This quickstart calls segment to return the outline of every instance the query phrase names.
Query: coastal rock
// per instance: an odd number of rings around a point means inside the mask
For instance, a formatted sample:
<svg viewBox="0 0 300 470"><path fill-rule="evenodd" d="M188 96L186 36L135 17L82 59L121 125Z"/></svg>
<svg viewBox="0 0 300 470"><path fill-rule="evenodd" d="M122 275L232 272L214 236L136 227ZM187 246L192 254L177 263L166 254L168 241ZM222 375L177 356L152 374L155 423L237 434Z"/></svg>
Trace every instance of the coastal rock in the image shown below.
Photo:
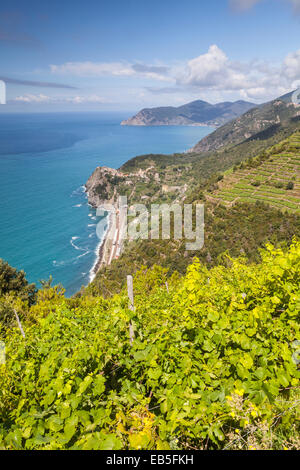
<svg viewBox="0 0 300 470"><path fill-rule="evenodd" d="M122 167L118 170L107 167L97 167L86 183L85 188L88 197L88 201L91 206L96 208L105 204L110 204L117 205L119 196L131 196L131 199L135 202L140 202L140 195L137 189L143 187L145 194L145 196L154 184L159 190L161 185L160 179L160 175L155 167L150 165L145 168L137 168L131 172Z"/></svg>
<svg viewBox="0 0 300 470"><path fill-rule="evenodd" d="M89 204L95 208L106 203L114 203L116 199L116 186L125 179L124 175L119 171L111 168L98 166L95 170L86 183L85 187L86 189Z"/></svg>

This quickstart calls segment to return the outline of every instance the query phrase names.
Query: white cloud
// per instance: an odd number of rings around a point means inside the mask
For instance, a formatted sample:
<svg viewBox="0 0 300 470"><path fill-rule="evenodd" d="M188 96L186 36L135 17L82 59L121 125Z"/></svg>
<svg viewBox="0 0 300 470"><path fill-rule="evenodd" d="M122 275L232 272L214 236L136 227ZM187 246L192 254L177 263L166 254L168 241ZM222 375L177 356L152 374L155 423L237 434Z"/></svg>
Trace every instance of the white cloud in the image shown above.
<svg viewBox="0 0 300 470"><path fill-rule="evenodd" d="M87 62L69 62L59 65L50 65L51 72L54 74L72 75L84 77L100 77L104 76L125 77L131 77L135 76L157 80L166 81L172 81L172 78L168 77L168 72L169 68L165 66L161 66L141 64L140 63L132 64L124 62L116 62L106 63L85 61Z"/></svg>
<svg viewBox="0 0 300 470"><path fill-rule="evenodd" d="M207 53L200 56L189 61L184 69L182 77L179 77L179 81L185 84L191 84L201 86L211 86L219 81L220 74L223 74L227 67L229 61L225 53L216 45L211 45Z"/></svg>
<svg viewBox="0 0 300 470"><path fill-rule="evenodd" d="M89 103L93 103L100 104L105 103L108 101L106 99L100 96L96 95L93 95L89 96L78 96L67 98L64 100L70 103L76 104Z"/></svg>
<svg viewBox="0 0 300 470"><path fill-rule="evenodd" d="M237 90L243 88L249 88L253 86L251 79L252 69L252 65L244 63L231 61L223 51L216 45L209 46L208 52L193 59L188 61L182 73L178 75L177 80L179 84L195 87L215 89Z"/></svg>
<svg viewBox="0 0 300 470"><path fill-rule="evenodd" d="M300 50L287 55L282 64L272 65L265 61L254 61L246 62L232 61L216 44L209 47L208 52L188 61L177 75L177 84L181 87L187 87L200 90L228 92L238 92L241 97L261 100L277 96L286 93L296 86L300 78Z"/></svg>
<svg viewBox="0 0 300 470"><path fill-rule="evenodd" d="M43 103L48 102L52 99L50 97L42 94L36 95L30 94L26 94L28 95L24 95L18 96L13 100L17 102L32 103Z"/></svg>
<svg viewBox="0 0 300 470"><path fill-rule="evenodd" d="M300 50L288 54L281 63L272 64L267 61L233 61L218 45L214 44L209 47L208 51L185 62L168 65L164 64L154 65L148 65L139 63L131 64L119 62L109 63L77 62L70 62L60 65L51 65L52 73L92 77L100 77L104 75L111 77L129 77L131 86L135 86L136 79L152 79L151 85L134 89L145 94L138 99L148 100L153 102L153 95L162 96L166 100L167 95L173 94L172 101L174 101L176 92L179 97L214 96L226 99L242 98L251 100L266 101L286 93L299 86L300 76ZM111 103L117 100L122 101L123 97L115 95L115 87L109 93L106 87L105 97L97 94L90 94L66 95L62 97L48 97L44 95L26 95L17 97L15 101L31 103L47 102L54 103L61 102L80 105L85 103L92 104ZM156 80L167 82L166 86L155 88L152 83ZM128 98L131 93L127 90Z"/></svg>
<svg viewBox="0 0 300 470"><path fill-rule="evenodd" d="M39 95L28 94L24 95L18 96L11 101L17 102L30 103L34 104L43 103L61 103L80 104L87 103L94 104L92 103L98 104L107 103L107 99L97 95L79 96L62 97L62 96L56 97L58 96L48 96L40 94Z"/></svg>
<svg viewBox="0 0 300 470"><path fill-rule="evenodd" d="M107 75L114 76L130 76L134 74L134 70L127 64L119 62L109 63L96 63L87 61L85 62L68 62L64 64L60 65L51 65L50 68L52 73L59 74L64 74L75 75L85 77L95 77Z"/></svg>
<svg viewBox="0 0 300 470"><path fill-rule="evenodd" d="M296 52L288 54L284 61L283 66L286 76L290 79L295 80L299 80L300 78L300 50L296 51Z"/></svg>

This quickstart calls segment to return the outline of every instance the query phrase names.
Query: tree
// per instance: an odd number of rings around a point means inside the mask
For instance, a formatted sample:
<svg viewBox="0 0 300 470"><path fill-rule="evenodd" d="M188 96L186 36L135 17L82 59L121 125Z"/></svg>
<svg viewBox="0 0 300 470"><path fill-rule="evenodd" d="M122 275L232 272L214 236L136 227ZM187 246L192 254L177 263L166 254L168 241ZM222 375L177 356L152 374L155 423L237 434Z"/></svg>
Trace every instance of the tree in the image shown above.
<svg viewBox="0 0 300 470"><path fill-rule="evenodd" d="M294 188L294 183L291 181L287 184L286 189L289 190L293 190Z"/></svg>
<svg viewBox="0 0 300 470"><path fill-rule="evenodd" d="M28 301L28 304L31 305L35 302L37 290L35 284L31 283L31 285L26 279L24 271L19 271L11 266L6 262L0 258L0 297L4 296L8 294L17 294L20 299L24 301Z"/></svg>

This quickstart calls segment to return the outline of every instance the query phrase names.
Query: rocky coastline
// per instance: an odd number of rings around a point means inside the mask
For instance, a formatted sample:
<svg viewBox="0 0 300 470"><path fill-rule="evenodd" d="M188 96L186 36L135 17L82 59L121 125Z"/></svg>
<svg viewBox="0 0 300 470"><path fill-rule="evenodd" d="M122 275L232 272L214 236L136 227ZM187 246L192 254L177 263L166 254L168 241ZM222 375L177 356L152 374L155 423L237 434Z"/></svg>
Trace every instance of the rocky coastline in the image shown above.
<svg viewBox="0 0 300 470"><path fill-rule="evenodd" d="M106 167L97 167L86 183L85 188L89 205L95 209L102 208L108 211L108 226L98 247L97 252L97 259L92 269L91 275L91 279L93 279L101 267L109 265L120 253L122 248L120 237L120 233L123 228L124 220L119 216L117 184L124 179L123 173L118 170ZM110 205L111 211L108 210Z"/></svg>

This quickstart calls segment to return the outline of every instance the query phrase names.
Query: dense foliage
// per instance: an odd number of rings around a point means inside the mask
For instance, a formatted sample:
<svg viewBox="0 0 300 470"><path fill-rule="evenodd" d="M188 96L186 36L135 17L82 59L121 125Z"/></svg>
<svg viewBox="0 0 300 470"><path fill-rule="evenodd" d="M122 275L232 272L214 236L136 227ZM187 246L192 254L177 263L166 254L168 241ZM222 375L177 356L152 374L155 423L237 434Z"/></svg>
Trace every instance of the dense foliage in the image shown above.
<svg viewBox="0 0 300 470"><path fill-rule="evenodd" d="M20 304L31 306L35 302L37 290L34 284L30 284L26 279L24 271L19 271L11 266L0 258L0 325L2 324L9 325L14 319L13 305L16 301Z"/></svg>
<svg viewBox="0 0 300 470"><path fill-rule="evenodd" d="M26 279L24 271L19 271L11 266L6 262L0 259L0 296L4 296L7 294L15 293L24 300L26 300L31 304L35 301L36 289L35 285L29 283Z"/></svg>
<svg viewBox="0 0 300 470"><path fill-rule="evenodd" d="M189 267L185 277L173 276L166 285L166 271L162 268L144 269L134 278L135 312L129 310L125 291L109 299L85 297L68 300L48 286L25 323L26 341L17 328L12 328L6 335L6 364L0 365L0 445L6 449L124 449L299 448L299 371L293 346L299 337L300 285L300 243L294 242L288 250L275 249L271 244L262 252L260 264L249 264L241 259L228 259L228 267L216 266L210 270L197 260ZM129 323L135 328L133 346L129 340Z"/></svg>

